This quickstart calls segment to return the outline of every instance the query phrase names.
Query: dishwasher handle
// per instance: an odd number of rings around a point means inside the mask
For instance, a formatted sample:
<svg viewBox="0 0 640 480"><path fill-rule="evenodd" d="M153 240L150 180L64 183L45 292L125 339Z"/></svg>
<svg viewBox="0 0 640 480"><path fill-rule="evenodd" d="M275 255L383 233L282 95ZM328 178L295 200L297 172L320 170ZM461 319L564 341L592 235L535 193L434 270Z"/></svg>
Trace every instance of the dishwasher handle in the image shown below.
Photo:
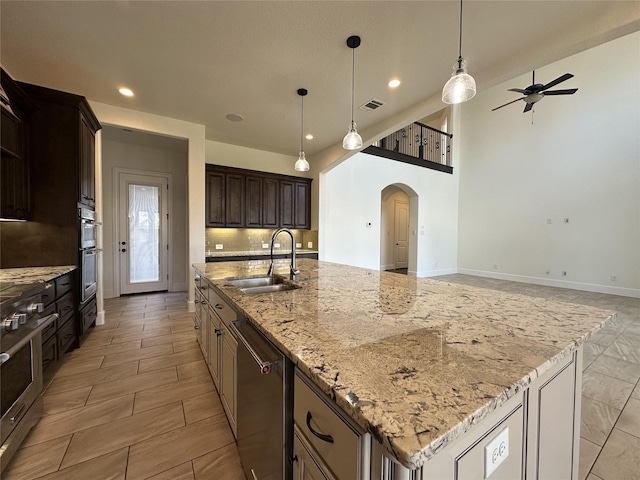
<svg viewBox="0 0 640 480"><path fill-rule="evenodd" d="M244 336L233 322L228 324L231 331L232 329L234 335L243 345L247 350L259 368L261 374L268 374L272 372L277 364L277 362L272 362L263 360L250 343Z"/></svg>

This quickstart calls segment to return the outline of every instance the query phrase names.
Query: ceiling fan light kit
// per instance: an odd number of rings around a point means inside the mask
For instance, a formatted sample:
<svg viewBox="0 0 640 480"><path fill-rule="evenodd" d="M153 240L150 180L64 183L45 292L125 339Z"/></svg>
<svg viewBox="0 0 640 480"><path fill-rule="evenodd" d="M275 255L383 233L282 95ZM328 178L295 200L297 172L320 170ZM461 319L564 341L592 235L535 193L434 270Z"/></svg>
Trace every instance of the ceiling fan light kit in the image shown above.
<svg viewBox="0 0 640 480"><path fill-rule="evenodd" d="M462 41L462 0L460 0L459 35L459 47L458 66L454 68L451 78L447 81L443 88L442 95L442 101L447 104L456 104L468 101L474 97L476 93L476 84L474 79L471 75L467 73L465 63L461 55Z"/></svg>
<svg viewBox="0 0 640 480"><path fill-rule="evenodd" d="M298 160L295 163L294 167L296 171L308 171L310 167L308 162L305 157L305 154L303 149L304 127L304 98L309 92L305 89L302 88L297 90L297 94L301 97L301 118L300 141L300 151Z"/></svg>
<svg viewBox="0 0 640 480"><path fill-rule="evenodd" d="M351 120L349 129L347 134L343 140L343 148L347 150L359 150L363 145L362 137L358 134L354 118L354 98L355 76L355 49L359 47L361 40L359 36L350 36L347 40L347 46L352 49L352 77L351 100Z"/></svg>

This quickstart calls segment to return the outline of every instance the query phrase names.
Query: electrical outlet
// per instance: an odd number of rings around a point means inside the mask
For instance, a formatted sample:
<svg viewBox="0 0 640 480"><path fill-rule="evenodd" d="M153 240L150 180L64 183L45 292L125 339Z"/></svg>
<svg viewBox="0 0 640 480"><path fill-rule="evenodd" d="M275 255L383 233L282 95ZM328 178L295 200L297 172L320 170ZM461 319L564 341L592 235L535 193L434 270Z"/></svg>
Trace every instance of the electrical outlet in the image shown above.
<svg viewBox="0 0 640 480"><path fill-rule="evenodd" d="M281 244L279 243L274 243L274 248L280 248L281 246Z"/></svg>
<svg viewBox="0 0 640 480"><path fill-rule="evenodd" d="M307 247L308 249L312 249L313 247L313 242L309 241L308 243L307 241Z"/></svg>
<svg viewBox="0 0 640 480"><path fill-rule="evenodd" d="M296 243L296 248L302 248L302 243Z"/></svg>
<svg viewBox="0 0 640 480"><path fill-rule="evenodd" d="M509 432L508 428L506 428L501 432L490 442L485 447L485 479L489 477L509 455Z"/></svg>
<svg viewBox="0 0 640 480"><path fill-rule="evenodd" d="M267 243L262 243L262 248L265 249L269 248L269 244Z"/></svg>
<svg viewBox="0 0 640 480"><path fill-rule="evenodd" d="M215 249L218 250L222 250L223 248L223 244L215 244Z"/></svg>

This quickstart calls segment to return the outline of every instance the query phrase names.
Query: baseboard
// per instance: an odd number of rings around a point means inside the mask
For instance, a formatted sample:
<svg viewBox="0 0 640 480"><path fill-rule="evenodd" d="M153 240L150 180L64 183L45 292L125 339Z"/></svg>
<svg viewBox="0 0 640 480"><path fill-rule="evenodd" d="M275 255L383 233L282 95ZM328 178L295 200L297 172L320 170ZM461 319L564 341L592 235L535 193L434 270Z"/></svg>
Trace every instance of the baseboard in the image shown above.
<svg viewBox="0 0 640 480"><path fill-rule="evenodd" d="M482 271L462 268L463 269L457 269L457 273L470 275L511 281L525 283L577 290L615 295L637 298L640 298L640 290L620 287L615 287L604 285L592 284L545 278L486 271Z"/></svg>
<svg viewBox="0 0 640 480"><path fill-rule="evenodd" d="M422 270L415 273L415 276L420 277L430 277L460 273L458 269L452 268L447 269L427 270Z"/></svg>
<svg viewBox="0 0 640 480"><path fill-rule="evenodd" d="M103 309L102 311L98 312L96 317L96 321L95 324L98 325L104 325L105 323L105 313Z"/></svg>

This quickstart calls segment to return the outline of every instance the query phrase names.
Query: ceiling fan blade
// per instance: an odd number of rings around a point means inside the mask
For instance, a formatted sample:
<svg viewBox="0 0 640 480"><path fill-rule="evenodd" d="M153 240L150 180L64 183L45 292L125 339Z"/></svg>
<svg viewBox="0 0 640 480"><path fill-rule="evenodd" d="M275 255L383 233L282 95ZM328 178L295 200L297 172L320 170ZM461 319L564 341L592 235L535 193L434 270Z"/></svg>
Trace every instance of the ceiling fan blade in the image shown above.
<svg viewBox="0 0 640 480"><path fill-rule="evenodd" d="M494 111L521 100L524 100L524 96L523 98L519 98L515 100L509 102L500 106L494 108L490 111Z"/></svg>
<svg viewBox="0 0 640 480"><path fill-rule="evenodd" d="M574 89L555 90L545 91L544 94L545 96L550 95L570 95L575 93L578 89L576 88Z"/></svg>
<svg viewBox="0 0 640 480"><path fill-rule="evenodd" d="M550 82L542 87L539 91L543 91L556 85L569 79L573 77L573 75L568 73L565 73L565 74L561 76Z"/></svg>
<svg viewBox="0 0 640 480"><path fill-rule="evenodd" d="M527 103L523 111L524 114L532 109L534 104L532 103Z"/></svg>
<svg viewBox="0 0 640 480"><path fill-rule="evenodd" d="M508 89L508 91L518 92L519 93L526 94L527 92L525 90L516 88L510 88L512 89Z"/></svg>

